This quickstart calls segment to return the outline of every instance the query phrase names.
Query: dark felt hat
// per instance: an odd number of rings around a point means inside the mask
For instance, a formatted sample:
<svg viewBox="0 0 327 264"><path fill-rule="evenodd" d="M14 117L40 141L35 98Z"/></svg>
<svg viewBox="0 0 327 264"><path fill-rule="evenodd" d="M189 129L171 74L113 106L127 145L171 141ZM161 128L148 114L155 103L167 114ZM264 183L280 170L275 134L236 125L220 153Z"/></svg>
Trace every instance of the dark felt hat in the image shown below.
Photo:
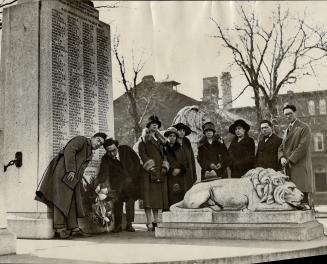
<svg viewBox="0 0 327 264"><path fill-rule="evenodd" d="M212 130L215 134L216 129L215 131L215 127L213 123L211 122L206 122L206 123L202 125L202 128L204 135L207 130Z"/></svg>
<svg viewBox="0 0 327 264"><path fill-rule="evenodd" d="M229 132L233 134L235 134L235 131L236 127L240 126L240 127L244 128L245 132L248 132L250 129L250 125L245 122L244 120L240 119L236 120L229 128Z"/></svg>
<svg viewBox="0 0 327 264"><path fill-rule="evenodd" d="M191 133L191 129L186 125L182 123L178 123L172 126L178 130L183 129L184 129L185 133L185 136L187 136Z"/></svg>
<svg viewBox="0 0 327 264"><path fill-rule="evenodd" d="M173 133L178 137L178 132L176 128L174 127L171 127L167 128L167 129L164 134L165 137L169 137L168 136Z"/></svg>
<svg viewBox="0 0 327 264"><path fill-rule="evenodd" d="M162 127L161 126L161 122L160 122L158 117L155 115L153 115L149 117L148 122L146 126L148 129L152 123L156 123L158 124L158 128Z"/></svg>
<svg viewBox="0 0 327 264"><path fill-rule="evenodd" d="M289 108L290 109L294 112L296 112L296 107L294 105L286 103L287 104L284 104L283 108L283 112L284 110Z"/></svg>

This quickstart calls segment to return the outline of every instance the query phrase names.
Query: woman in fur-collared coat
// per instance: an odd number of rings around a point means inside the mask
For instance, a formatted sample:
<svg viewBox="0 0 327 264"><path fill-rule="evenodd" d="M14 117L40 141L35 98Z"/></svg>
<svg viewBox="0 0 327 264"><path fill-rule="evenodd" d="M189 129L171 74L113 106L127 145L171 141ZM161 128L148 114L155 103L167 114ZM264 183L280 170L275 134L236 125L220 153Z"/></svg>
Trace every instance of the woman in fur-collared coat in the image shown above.
<svg viewBox="0 0 327 264"><path fill-rule="evenodd" d="M158 220L158 209L168 210L167 173L169 169L169 165L164 150L165 139L157 129L162 125L157 116L151 116L146 127L149 129L149 133L139 145L139 155L142 161L144 170L143 177L143 205L147 219L147 227L149 231L154 231ZM152 211L154 219L151 226L151 209Z"/></svg>
<svg viewBox="0 0 327 264"><path fill-rule="evenodd" d="M235 121L229 128L229 132L235 135L230 145L228 150L231 161L230 163L231 175L232 178L240 178L249 170L254 168L255 154L255 144L253 138L249 137L248 132L250 130L250 126L243 120L241 119Z"/></svg>

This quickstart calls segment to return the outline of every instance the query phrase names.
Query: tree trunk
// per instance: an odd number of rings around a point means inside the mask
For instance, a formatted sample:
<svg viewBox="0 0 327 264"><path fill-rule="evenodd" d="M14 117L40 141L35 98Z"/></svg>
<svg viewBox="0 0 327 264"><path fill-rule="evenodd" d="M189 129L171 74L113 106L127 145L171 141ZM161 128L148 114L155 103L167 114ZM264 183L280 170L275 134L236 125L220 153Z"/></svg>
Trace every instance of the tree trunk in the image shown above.
<svg viewBox="0 0 327 264"><path fill-rule="evenodd" d="M142 131L142 129L139 123L140 117L139 113L138 112L137 104L136 100L133 95L129 92L127 92L128 97L130 101L131 108L129 109L131 110L130 113L133 119L134 123L134 143L136 142L141 135Z"/></svg>
<svg viewBox="0 0 327 264"><path fill-rule="evenodd" d="M256 113L256 127L259 131L260 129L260 122L262 119L262 111L260 103L260 101L259 88L257 88L253 87L255 103Z"/></svg>
<svg viewBox="0 0 327 264"><path fill-rule="evenodd" d="M276 119L278 114L277 109L278 105L277 107L277 99L278 98L274 97L273 98L266 100L266 105L268 106L268 110L270 114L270 120L272 120Z"/></svg>

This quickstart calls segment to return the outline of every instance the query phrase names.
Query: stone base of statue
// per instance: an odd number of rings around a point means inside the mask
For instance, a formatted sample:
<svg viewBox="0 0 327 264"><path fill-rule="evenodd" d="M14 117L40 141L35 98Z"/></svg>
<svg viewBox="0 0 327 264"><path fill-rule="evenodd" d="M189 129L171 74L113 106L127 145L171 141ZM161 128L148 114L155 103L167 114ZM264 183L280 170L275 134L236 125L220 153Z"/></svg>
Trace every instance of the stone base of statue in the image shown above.
<svg viewBox="0 0 327 264"><path fill-rule="evenodd" d="M16 236L10 232L9 232L7 228L0 228L0 256L3 255L15 254L16 252Z"/></svg>
<svg viewBox="0 0 327 264"><path fill-rule="evenodd" d="M155 230L155 236L159 238L202 238L225 239L263 240L306 241L324 237L324 232L323 225L319 223L315 220L315 214L313 210L304 210L302 211L259 211L255 212L251 211L232 211L210 212L196 212L192 211L174 212L164 212L162 221Z"/></svg>

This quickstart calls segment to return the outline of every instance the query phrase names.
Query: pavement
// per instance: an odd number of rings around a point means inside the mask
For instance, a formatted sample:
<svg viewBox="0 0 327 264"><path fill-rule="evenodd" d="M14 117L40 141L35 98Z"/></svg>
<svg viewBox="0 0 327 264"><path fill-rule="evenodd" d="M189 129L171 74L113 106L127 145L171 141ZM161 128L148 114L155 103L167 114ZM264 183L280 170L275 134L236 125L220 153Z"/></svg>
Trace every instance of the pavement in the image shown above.
<svg viewBox="0 0 327 264"><path fill-rule="evenodd" d="M115 234L113 233L104 233L93 236L89 238L81 238L69 240L43 240L17 239L17 255L0 256L0 263L51 263L74 264L127 263L249 263L279 260L327 254L327 237L310 241L263 241L241 240L186 239L159 239L154 237L154 232L147 232L144 225L135 223L136 233L123 232Z"/></svg>
<svg viewBox="0 0 327 264"><path fill-rule="evenodd" d="M203 239L167 239L155 238L154 232L147 232L144 224L134 224L136 231L135 233L126 232L118 233L105 233L94 235L89 238L77 238L70 240L57 240L53 239L45 240L17 239L17 251L15 255L0 256L0 263L32 263L89 264L112 263L255 263L288 259L319 255L327 255L327 206L316 206L317 220L324 225L325 235L323 238L310 241L277 241L231 240Z"/></svg>

